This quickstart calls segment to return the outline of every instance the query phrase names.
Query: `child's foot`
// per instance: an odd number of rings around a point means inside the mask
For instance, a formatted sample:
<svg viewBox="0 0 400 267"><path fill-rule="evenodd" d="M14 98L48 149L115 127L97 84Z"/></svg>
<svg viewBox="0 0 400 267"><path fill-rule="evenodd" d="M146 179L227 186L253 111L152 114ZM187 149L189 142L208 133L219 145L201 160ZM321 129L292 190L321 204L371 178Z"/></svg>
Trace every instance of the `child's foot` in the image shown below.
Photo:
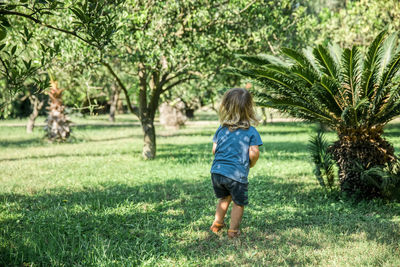
<svg viewBox="0 0 400 267"><path fill-rule="evenodd" d="M217 233L218 232L223 228L225 227L225 225L223 222L222 224L215 222L213 222L212 227L211 225L210 229L213 233Z"/></svg>
<svg viewBox="0 0 400 267"><path fill-rule="evenodd" d="M239 237L241 233L240 230L236 230L230 229L228 231L228 237L231 238L235 238Z"/></svg>

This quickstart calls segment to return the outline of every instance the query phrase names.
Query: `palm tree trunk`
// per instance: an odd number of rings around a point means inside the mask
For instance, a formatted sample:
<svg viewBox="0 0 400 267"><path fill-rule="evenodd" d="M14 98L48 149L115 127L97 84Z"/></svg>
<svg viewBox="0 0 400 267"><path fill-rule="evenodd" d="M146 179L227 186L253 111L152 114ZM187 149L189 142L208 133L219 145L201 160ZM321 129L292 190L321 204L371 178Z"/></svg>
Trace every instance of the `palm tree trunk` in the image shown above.
<svg viewBox="0 0 400 267"><path fill-rule="evenodd" d="M339 135L339 140L334 143L331 147L330 150L339 167L339 178L341 190L352 194L362 194L362 197L380 197L380 192L376 187L367 182L362 180L360 171L356 164L360 164L363 169L369 169L376 166L384 166L397 160L394 153L394 147L381 136L383 132L382 130L376 131L371 131L360 129L352 129L350 133Z"/></svg>
<svg viewBox="0 0 400 267"><path fill-rule="evenodd" d="M51 80L51 89L49 93L50 100L50 104L48 108L47 126L45 127L49 140L54 141L64 141L68 139L70 135L71 131L70 126L69 127L70 122L64 112L65 108L62 102L62 95L63 89L58 88L57 81Z"/></svg>

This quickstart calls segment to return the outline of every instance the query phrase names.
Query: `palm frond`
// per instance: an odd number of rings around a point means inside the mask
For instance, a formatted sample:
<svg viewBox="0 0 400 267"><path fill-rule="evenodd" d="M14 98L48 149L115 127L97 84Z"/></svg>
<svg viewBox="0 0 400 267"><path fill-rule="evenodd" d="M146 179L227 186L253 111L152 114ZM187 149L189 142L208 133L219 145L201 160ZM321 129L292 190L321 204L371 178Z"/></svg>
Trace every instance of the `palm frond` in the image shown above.
<svg viewBox="0 0 400 267"><path fill-rule="evenodd" d="M334 168L335 163L330 154L327 152L329 145L322 131L320 131L314 136L309 139L308 151L310 152L311 158L314 163L314 173L317 179L322 187L328 187L332 189L334 185L334 181L335 177Z"/></svg>
<svg viewBox="0 0 400 267"><path fill-rule="evenodd" d="M396 74L398 74L398 72L400 68L400 52L398 52L392 59L390 63L388 64L384 73L383 72L382 81L381 85L383 86L386 86L389 81L393 79Z"/></svg>
<svg viewBox="0 0 400 267"><path fill-rule="evenodd" d="M331 56L329 52L324 46L320 45L313 49L313 54L319 65L321 66L321 70L325 75L338 79L339 75L338 76L338 71L339 67L337 66L335 61Z"/></svg>
<svg viewBox="0 0 400 267"><path fill-rule="evenodd" d="M376 68L377 70L377 62L379 59L379 55L378 51L380 50L386 34L386 31L382 31L375 39L369 47L366 57L364 67L362 78L362 87L360 91L360 99L366 96L370 96L374 89L374 81L376 81L377 73Z"/></svg>
<svg viewBox="0 0 400 267"><path fill-rule="evenodd" d="M276 56L265 54L260 54L258 55L266 60L269 60L272 65L275 65L285 67L290 67L291 65L290 61L289 63L288 61Z"/></svg>
<svg viewBox="0 0 400 267"><path fill-rule="evenodd" d="M294 61L295 63L304 68L311 69L309 70L313 69L313 66L309 61L304 55L300 53L295 50L288 48L282 48L282 53Z"/></svg>
<svg viewBox="0 0 400 267"><path fill-rule="evenodd" d="M357 119L355 116L356 112L353 106L347 106L344 110L341 115L341 120L342 120L344 125L349 126L353 125L354 126L356 127L357 126L356 123Z"/></svg>
<svg viewBox="0 0 400 267"><path fill-rule="evenodd" d="M386 124L394 118L398 116L400 116L400 103L396 103L391 109L386 111L385 113L374 119L373 123L376 124L380 124L384 125Z"/></svg>
<svg viewBox="0 0 400 267"><path fill-rule="evenodd" d="M359 89L360 81L362 73L362 56L358 48L354 46L352 49L344 49L341 60L342 64L342 73L341 71L343 85L342 86L342 93L346 99L348 99L347 103L354 106L358 100L359 96Z"/></svg>
<svg viewBox="0 0 400 267"><path fill-rule="evenodd" d="M395 162L397 163L393 164L398 166L375 166L369 169L365 169L361 164L355 164L354 169L359 172L362 180L368 184L373 186L378 189L381 195L386 198L392 200L400 200L400 175L396 169L398 169L399 162Z"/></svg>
<svg viewBox="0 0 400 267"><path fill-rule="evenodd" d="M395 56L395 51L397 47L397 35L398 34L394 33L387 37L380 48L379 52L380 56L379 55L378 73L377 77L378 81L381 80L381 79L386 68L391 61L393 57L394 54Z"/></svg>
<svg viewBox="0 0 400 267"><path fill-rule="evenodd" d="M304 68L298 65L294 65L290 70L291 72L300 78L311 86L318 80L319 80L319 77L315 72L308 68Z"/></svg>
<svg viewBox="0 0 400 267"><path fill-rule="evenodd" d="M392 116L392 120L395 116L399 115L398 114L396 109L399 107L400 101L400 86L398 83L397 85L393 85L389 87L390 89L388 95L381 101L385 103L384 104L380 106L380 108L377 114L374 114L375 120L379 121L384 120L390 120L390 116Z"/></svg>
<svg viewBox="0 0 400 267"><path fill-rule="evenodd" d="M367 125L370 120L369 111L370 111L371 103L369 99L368 98L364 98L359 100L354 108L355 115L356 117L355 118L357 125L355 126L359 126L364 124Z"/></svg>
<svg viewBox="0 0 400 267"><path fill-rule="evenodd" d="M320 66L317 61L313 53L313 49L310 47L306 47L308 48L304 48L302 51L304 55L304 56L312 67L315 72L320 78L323 74L323 73L320 68Z"/></svg>
<svg viewBox="0 0 400 267"><path fill-rule="evenodd" d="M330 55L334 60L337 66L340 67L341 65L341 60L343 52L343 49L337 44L330 44L329 43L328 48Z"/></svg>
<svg viewBox="0 0 400 267"><path fill-rule="evenodd" d="M337 95L338 89L338 85L335 80L332 79L326 76L324 76L321 80L320 82L316 82L314 87L313 88L313 93L317 93L320 103L326 103L326 104L329 108L329 109L335 116L339 118L345 106L342 100L340 99L341 97L338 93ZM320 89L321 90L317 90L315 89Z"/></svg>
<svg viewBox="0 0 400 267"><path fill-rule="evenodd" d="M236 57L243 61L254 65L261 66L269 64L271 64L270 58L269 58L264 55L245 55L240 54L236 55Z"/></svg>
<svg viewBox="0 0 400 267"><path fill-rule="evenodd" d="M291 98L273 98L266 100L265 104L273 108L284 111L289 112L293 116L298 118L302 118L311 121L319 121L327 124L332 126L332 119L329 114L324 113L319 110L313 110L307 107L304 102L295 100Z"/></svg>

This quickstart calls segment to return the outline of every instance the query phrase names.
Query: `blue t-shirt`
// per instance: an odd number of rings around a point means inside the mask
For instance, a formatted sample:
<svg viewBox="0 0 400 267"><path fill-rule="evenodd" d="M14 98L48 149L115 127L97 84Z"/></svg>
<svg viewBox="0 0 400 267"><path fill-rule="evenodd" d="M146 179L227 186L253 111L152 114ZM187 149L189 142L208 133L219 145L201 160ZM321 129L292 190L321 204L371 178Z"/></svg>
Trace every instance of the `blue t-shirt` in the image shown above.
<svg viewBox="0 0 400 267"><path fill-rule="evenodd" d="M213 142L217 144L214 160L211 169L211 173L216 173L227 177L242 183L248 183L247 177L248 177L250 163L249 156L249 147L256 145L260 146L263 144L260 136L256 129L252 126L248 129L238 129L234 131L229 131L228 127L221 127L220 125L213 138Z"/></svg>

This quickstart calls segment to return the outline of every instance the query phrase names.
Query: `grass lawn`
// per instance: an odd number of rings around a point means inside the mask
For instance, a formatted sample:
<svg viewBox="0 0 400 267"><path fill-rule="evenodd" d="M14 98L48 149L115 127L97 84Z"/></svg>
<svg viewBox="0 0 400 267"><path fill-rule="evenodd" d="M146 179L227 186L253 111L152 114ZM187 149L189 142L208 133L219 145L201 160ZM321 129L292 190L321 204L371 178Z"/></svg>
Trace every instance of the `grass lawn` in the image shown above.
<svg viewBox="0 0 400 267"><path fill-rule="evenodd" d="M216 201L212 190L209 171L212 161L211 138L218 125L215 121L199 124L194 123L176 132L157 127L157 158L153 161L141 160L142 134L140 126L118 124L114 126L95 125L75 126L73 130L74 141L64 144L51 144L42 139L43 133L39 127L33 135L26 135L24 127L0 127L0 266L241 266L286 266L300 265L339 266L400 266L400 204L381 201L353 202L334 195L325 194L314 178L307 151L307 140L314 130L314 125L294 122L279 123L257 127L264 142L258 164L250 172L249 196L250 204L246 207L242 225L243 235L236 240L228 240L225 230L219 235L211 234L208 229L213 220ZM388 125L387 138L395 144L396 150L400 152L400 124ZM106 123L107 117L80 118L79 123L98 121ZM121 116L122 122L135 122L128 116Z"/></svg>

